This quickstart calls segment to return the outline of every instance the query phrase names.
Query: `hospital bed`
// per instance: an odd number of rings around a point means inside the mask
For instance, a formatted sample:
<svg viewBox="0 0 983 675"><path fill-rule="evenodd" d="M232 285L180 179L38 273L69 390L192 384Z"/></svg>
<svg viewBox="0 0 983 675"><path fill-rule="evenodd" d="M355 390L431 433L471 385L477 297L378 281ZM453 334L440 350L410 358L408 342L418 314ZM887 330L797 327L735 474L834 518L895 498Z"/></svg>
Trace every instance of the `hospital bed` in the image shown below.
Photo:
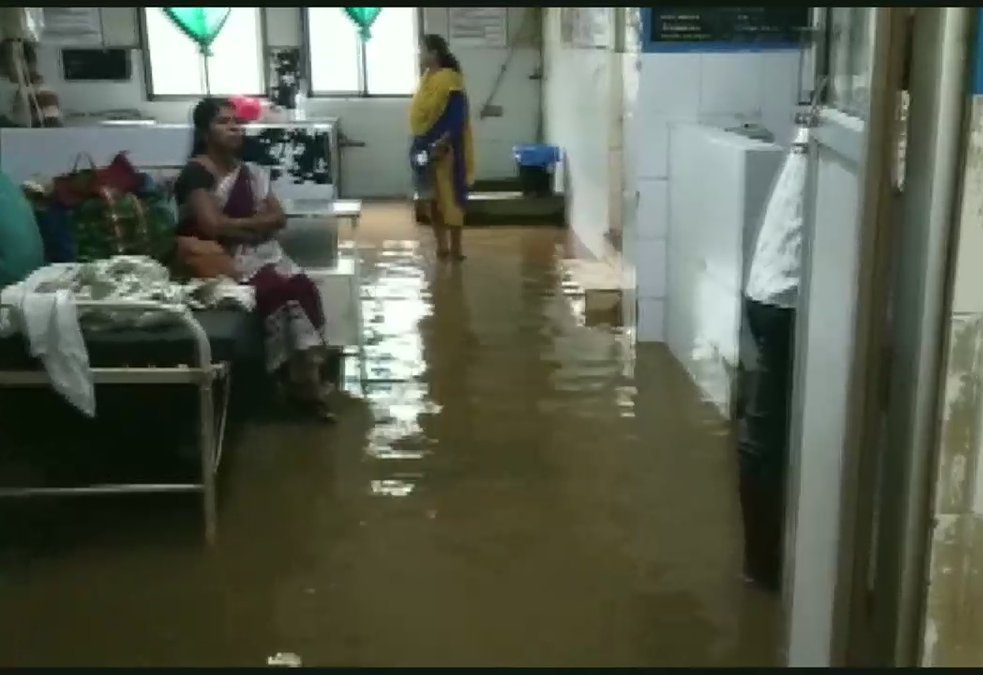
<svg viewBox="0 0 983 675"><path fill-rule="evenodd" d="M221 309L190 311L186 307L147 302L124 302L77 301L79 310L92 309L144 312L149 310L166 313L171 321L159 327L83 330L96 389L103 385L164 384L188 385L197 389L197 449L200 460L200 470L197 480L184 483L121 483L82 485L42 485L0 488L0 498L23 498L45 496L73 497L99 494L196 492L200 493L205 537L210 544L216 536L216 477L222 456L231 387L232 364L261 350L261 329L254 315L241 310ZM0 339L0 388L23 387L50 387L50 381L41 363L30 356L25 338L19 334Z"/></svg>

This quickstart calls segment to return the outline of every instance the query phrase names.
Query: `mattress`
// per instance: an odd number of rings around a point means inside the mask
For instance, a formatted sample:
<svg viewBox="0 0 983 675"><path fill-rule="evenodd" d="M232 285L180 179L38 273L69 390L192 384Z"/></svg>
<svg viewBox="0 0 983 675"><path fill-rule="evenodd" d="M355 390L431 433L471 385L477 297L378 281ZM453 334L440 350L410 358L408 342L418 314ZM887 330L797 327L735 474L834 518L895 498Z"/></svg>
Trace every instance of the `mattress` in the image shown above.
<svg viewBox="0 0 983 675"><path fill-rule="evenodd" d="M165 367L192 363L194 356L194 340L183 324L169 324L149 329L129 329L86 331L84 335L92 367L143 367L152 366ZM208 337L212 351L212 363L261 359L263 354L262 337L262 325L257 315L234 309L211 309L193 312ZM21 335L0 339L0 370L34 369L41 366L29 355L27 343Z"/></svg>

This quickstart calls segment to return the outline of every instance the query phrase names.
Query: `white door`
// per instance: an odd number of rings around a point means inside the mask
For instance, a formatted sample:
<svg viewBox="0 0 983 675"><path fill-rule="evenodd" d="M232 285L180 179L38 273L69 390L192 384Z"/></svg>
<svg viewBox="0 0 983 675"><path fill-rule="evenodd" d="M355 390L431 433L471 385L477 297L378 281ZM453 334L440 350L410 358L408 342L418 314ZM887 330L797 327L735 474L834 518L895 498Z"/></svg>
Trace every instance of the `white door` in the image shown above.
<svg viewBox="0 0 983 675"><path fill-rule="evenodd" d="M355 99L341 102L336 106L339 120L340 192L341 197L358 199L404 197L412 194L412 179L407 158L410 139L408 129L408 102L400 99Z"/></svg>
<svg viewBox="0 0 983 675"><path fill-rule="evenodd" d="M803 287L798 320L787 545L787 658L790 665L910 666L918 663L929 513L928 473L935 440L948 250L956 196L973 8L833 8L828 11L829 87L810 146L810 183L806 194ZM907 99L908 131L902 142L898 111Z"/></svg>
<svg viewBox="0 0 983 675"><path fill-rule="evenodd" d="M878 302L883 300L884 281L882 231L891 174L887 148L893 136L894 101L900 80L896 30L897 8L834 8L827 10L828 44L828 81L810 144L810 169L806 194L802 286L797 321L786 544L787 660L793 666L826 666L841 662L853 567L848 558L853 531L861 451L872 413L868 378L877 371Z"/></svg>

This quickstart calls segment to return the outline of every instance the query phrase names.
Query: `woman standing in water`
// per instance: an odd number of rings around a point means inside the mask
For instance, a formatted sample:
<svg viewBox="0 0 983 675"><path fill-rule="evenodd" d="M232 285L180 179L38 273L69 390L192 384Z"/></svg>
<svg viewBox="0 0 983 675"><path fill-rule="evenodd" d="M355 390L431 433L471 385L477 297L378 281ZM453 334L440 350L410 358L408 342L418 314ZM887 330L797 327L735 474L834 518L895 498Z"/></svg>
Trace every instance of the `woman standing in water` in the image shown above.
<svg viewBox="0 0 983 675"><path fill-rule="evenodd" d="M441 36L431 34L424 37L421 47L421 64L425 70L411 106L410 125L413 138L411 149L411 163L416 174L419 191L430 203L430 217L437 243L438 258L463 260L462 231L469 187L473 184L474 155L469 113L469 105L460 65Z"/></svg>
<svg viewBox="0 0 983 675"><path fill-rule="evenodd" d="M264 320L266 364L268 372L278 375L290 400L328 422L334 419L326 400L327 392L320 373L327 349L322 335L324 314L316 287L294 262L287 257L273 235L286 225L286 218L278 200L271 190L269 174L261 167L239 160L244 138L233 105L225 99L206 98L199 102L193 112L194 137L191 155L175 184L175 194L180 213L179 235L220 243L232 256L238 281L249 284L255 289L257 308Z"/></svg>

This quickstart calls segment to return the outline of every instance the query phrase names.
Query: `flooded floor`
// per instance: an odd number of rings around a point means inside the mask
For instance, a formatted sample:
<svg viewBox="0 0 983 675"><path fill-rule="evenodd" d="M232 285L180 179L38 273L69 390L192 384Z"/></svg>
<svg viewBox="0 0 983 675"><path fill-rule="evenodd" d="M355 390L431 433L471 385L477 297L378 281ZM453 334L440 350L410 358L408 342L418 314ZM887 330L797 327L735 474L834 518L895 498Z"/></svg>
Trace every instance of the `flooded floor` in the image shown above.
<svg viewBox="0 0 983 675"><path fill-rule="evenodd" d="M262 665L276 652L295 652L308 666L542 666L767 665L777 662L778 599L739 582L740 534L734 458L723 425L665 350L656 345L633 352L618 329L585 326L578 297L568 294L558 271L567 233L549 228L488 228L466 232L467 261L459 266L435 263L428 230L415 228L406 207L380 206L368 208L358 235L362 253L369 378L363 398L354 364L348 368L348 393L338 404L340 424L330 429L299 422L247 422L230 447L222 471L219 540L211 550L203 546L196 501L178 496L83 501L57 507L40 504L5 515L0 542L0 665Z"/></svg>

